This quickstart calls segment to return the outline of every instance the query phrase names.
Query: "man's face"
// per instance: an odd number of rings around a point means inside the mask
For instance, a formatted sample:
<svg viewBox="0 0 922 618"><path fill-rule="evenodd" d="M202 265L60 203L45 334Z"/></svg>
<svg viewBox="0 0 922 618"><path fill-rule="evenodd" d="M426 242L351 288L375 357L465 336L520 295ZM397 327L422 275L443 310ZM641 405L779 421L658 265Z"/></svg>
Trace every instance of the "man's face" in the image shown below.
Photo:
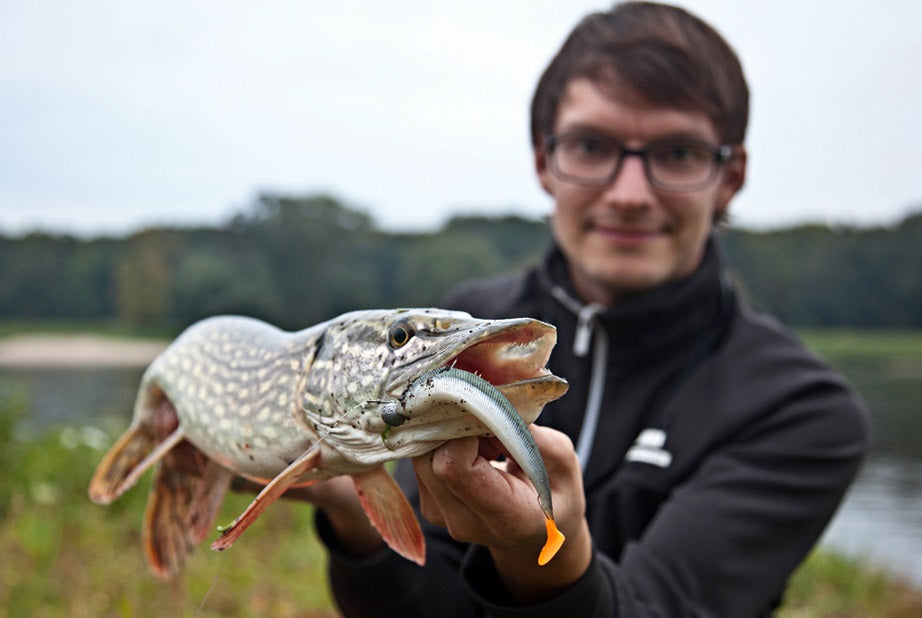
<svg viewBox="0 0 922 618"><path fill-rule="evenodd" d="M556 203L552 221L554 236L568 260L574 285L584 301L613 305L626 296L640 293L690 275L699 264L716 215L725 211L731 198L742 186L745 174L745 152L739 146L733 158L722 166L715 180L704 188L682 192L661 190L651 185L646 176L642 158L635 156L625 157L615 178L605 186L585 186L562 180L553 174L544 148L535 149L536 166L540 182ZM709 119L702 113L670 108L653 107L636 97L615 97L599 89L590 79L581 78L570 81L555 118L554 136L573 134L616 140L628 148L640 149L651 141L676 138L721 146L718 134Z"/></svg>

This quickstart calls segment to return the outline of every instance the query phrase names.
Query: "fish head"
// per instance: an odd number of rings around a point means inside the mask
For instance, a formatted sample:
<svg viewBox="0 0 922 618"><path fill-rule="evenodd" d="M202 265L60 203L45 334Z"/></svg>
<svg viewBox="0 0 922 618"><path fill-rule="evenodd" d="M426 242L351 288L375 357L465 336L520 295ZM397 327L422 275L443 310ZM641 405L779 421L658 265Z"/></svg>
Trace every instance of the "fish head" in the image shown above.
<svg viewBox="0 0 922 618"><path fill-rule="evenodd" d="M436 442L466 435L439 416L406 418L399 417L399 402L408 387L427 372L440 367L452 367L476 374L493 385L508 398L527 423L533 421L545 403L563 396L567 389L567 382L545 368L557 338L555 326L530 318L482 320L463 312L429 308L352 312L330 322L319 338L303 392L310 405L303 406L316 430L340 441L348 440L353 449L379 449L382 445L381 435L400 423L399 431L409 436L411 428L427 425ZM323 428L317 425L318 412Z"/></svg>

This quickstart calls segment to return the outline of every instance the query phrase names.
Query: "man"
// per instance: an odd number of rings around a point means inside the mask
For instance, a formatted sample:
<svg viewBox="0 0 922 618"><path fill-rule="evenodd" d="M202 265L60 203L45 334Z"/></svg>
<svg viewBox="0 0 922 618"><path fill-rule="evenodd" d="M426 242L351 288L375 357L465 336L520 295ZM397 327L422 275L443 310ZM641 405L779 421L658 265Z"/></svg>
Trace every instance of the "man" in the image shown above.
<svg viewBox="0 0 922 618"><path fill-rule="evenodd" d="M626 3L581 21L540 79L533 99L531 132L538 179L555 204L551 222L555 244L542 263L527 272L461 286L442 303L481 317L533 316L557 325L559 340L548 367L571 382L570 393L548 406L533 431L548 470L558 526L569 537L557 556L543 568L534 561L546 533L533 489L520 472L496 470L480 453L480 439L458 439L398 469L398 479L423 514L428 547L427 564L422 569L389 551L362 518L346 484L337 481L317 489L318 529L331 550L330 575L342 611L353 615L424 616L766 616L780 600L787 578L820 536L856 472L868 444L866 413L838 376L812 356L773 320L756 314L742 302L724 274L712 233L745 180L748 89L735 54L711 27L682 10L657 4Z"/></svg>

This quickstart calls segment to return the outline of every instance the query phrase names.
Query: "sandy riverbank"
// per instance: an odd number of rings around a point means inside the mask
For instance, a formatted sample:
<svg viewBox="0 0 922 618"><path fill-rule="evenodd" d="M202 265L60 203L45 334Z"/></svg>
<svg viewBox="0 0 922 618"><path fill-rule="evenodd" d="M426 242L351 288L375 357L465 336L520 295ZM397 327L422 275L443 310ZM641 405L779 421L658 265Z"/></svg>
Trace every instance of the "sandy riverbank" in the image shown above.
<svg viewBox="0 0 922 618"><path fill-rule="evenodd" d="M123 339L87 334L61 335L36 335L14 336L0 340L0 368L67 367L143 367L150 363L166 346L169 342L139 339Z"/></svg>

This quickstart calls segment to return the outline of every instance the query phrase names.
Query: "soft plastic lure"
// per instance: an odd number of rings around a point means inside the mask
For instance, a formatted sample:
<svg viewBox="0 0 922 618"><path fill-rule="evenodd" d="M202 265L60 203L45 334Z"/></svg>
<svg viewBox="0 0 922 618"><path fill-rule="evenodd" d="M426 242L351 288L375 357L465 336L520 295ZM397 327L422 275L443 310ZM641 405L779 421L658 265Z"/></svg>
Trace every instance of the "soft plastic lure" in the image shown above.
<svg viewBox="0 0 922 618"><path fill-rule="evenodd" d="M565 537L558 529L555 522L549 481L544 464L533 437L517 411L503 393L490 383L475 374L455 368L443 367L424 374L410 385L402 399L404 416L412 418L417 411L424 410L431 414L436 407L444 405L462 408L478 420L503 444L509 454L522 469L537 490L539 503L545 517L547 540L538 557L538 565L545 565L551 560L563 544Z"/></svg>

